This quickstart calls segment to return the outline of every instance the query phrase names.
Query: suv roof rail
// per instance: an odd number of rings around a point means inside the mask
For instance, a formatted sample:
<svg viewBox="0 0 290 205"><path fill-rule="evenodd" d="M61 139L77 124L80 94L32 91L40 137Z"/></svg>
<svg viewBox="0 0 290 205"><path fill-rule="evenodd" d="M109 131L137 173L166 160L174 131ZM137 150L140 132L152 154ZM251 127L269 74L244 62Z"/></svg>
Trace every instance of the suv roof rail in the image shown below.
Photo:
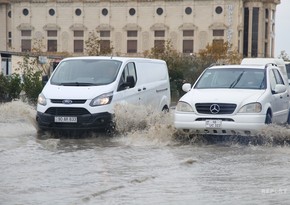
<svg viewBox="0 0 290 205"><path fill-rule="evenodd" d="M221 65L227 65L224 63L213 63L208 66L209 67Z"/></svg>
<svg viewBox="0 0 290 205"><path fill-rule="evenodd" d="M274 66L278 67L277 64L273 63L267 63L266 65L265 63L265 68L266 68L271 65Z"/></svg>

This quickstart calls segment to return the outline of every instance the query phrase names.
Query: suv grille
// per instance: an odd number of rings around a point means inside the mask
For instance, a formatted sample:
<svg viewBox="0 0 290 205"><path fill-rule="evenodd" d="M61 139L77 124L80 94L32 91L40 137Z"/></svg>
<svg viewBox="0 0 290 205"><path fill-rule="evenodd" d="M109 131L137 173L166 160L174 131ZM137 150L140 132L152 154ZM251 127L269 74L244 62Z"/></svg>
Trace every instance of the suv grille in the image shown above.
<svg viewBox="0 0 290 205"><path fill-rule="evenodd" d="M234 111L237 105L236 104L220 103L196 103L195 106L198 113L205 114L232 114ZM216 108L218 107L219 109L218 111L214 112L211 111L211 106L215 106L213 105L217 105Z"/></svg>
<svg viewBox="0 0 290 205"><path fill-rule="evenodd" d="M83 108L73 108L57 107L53 107L49 108L45 113L47 114L56 115L73 116L80 115L90 114L89 111Z"/></svg>

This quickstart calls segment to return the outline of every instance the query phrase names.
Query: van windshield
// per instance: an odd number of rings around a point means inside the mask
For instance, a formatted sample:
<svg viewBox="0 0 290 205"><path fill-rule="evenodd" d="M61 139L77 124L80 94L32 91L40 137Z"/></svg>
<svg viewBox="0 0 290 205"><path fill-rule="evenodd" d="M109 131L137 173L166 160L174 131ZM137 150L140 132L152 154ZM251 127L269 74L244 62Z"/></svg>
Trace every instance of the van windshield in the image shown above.
<svg viewBox="0 0 290 205"><path fill-rule="evenodd" d="M51 84L57 85L70 86L88 86L105 85L114 82L116 78L122 63L121 61L113 60L106 60L84 59L74 59L70 60L67 60L60 63L51 78Z"/></svg>
<svg viewBox="0 0 290 205"><path fill-rule="evenodd" d="M197 83L195 87L195 88L204 89L210 88L210 89L214 88L218 88L241 89L264 89L266 88L265 77L265 73L263 69L255 69L233 68L222 68L220 69L209 69L205 71Z"/></svg>

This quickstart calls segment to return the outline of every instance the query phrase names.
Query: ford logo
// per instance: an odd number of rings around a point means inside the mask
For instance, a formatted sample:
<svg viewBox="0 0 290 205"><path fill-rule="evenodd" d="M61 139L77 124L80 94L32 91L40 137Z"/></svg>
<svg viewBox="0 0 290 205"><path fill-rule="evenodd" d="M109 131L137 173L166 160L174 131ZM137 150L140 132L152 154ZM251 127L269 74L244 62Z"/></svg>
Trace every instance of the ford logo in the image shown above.
<svg viewBox="0 0 290 205"><path fill-rule="evenodd" d="M64 104L72 104L72 100L68 99L66 99L61 102Z"/></svg>
<svg viewBox="0 0 290 205"><path fill-rule="evenodd" d="M216 114L219 113L220 109L220 106L217 104L212 104L210 107L210 111L212 114Z"/></svg>

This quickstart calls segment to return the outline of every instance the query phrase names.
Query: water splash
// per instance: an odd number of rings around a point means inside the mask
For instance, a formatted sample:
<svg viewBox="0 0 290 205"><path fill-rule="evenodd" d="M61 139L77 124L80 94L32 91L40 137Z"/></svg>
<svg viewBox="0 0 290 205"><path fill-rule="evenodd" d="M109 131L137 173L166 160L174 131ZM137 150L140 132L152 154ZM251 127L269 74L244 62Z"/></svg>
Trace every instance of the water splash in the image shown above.
<svg viewBox="0 0 290 205"><path fill-rule="evenodd" d="M35 132L36 128L36 124L35 119L36 112L35 107L32 106L25 103L21 101L11 101L13 102L3 103L5 104L0 104L0 136L14 136L27 135Z"/></svg>
<svg viewBox="0 0 290 205"><path fill-rule="evenodd" d="M130 105L117 105L115 108L115 114L116 130L119 136L116 140L123 143L127 145L171 145L175 143L174 140L173 116L171 112L165 113L156 111L150 107Z"/></svg>

